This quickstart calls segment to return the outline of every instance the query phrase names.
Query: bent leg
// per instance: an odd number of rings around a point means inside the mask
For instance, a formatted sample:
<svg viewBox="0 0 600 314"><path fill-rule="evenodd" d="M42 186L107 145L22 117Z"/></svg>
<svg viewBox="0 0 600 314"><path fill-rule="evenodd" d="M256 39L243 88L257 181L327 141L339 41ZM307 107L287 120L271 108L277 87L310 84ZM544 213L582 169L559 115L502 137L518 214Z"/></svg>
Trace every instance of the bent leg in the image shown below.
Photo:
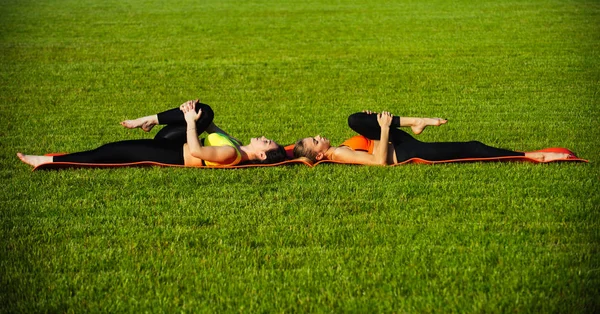
<svg viewBox="0 0 600 314"><path fill-rule="evenodd" d="M183 112L177 107L157 114L158 119L158 123L161 125L186 124L185 118ZM202 116L198 119L197 124L203 119L210 119L210 122L203 122L208 126L214 117L214 113L212 109L209 105L202 103L197 102L195 106L195 111L198 112L202 109Z"/></svg>
<svg viewBox="0 0 600 314"><path fill-rule="evenodd" d="M186 133L187 127L183 112L179 108L175 108L158 114L158 118L159 124L168 124L155 135L154 139L160 139L167 140L182 144L187 141ZM205 131L212 122L214 118L214 112L210 106L199 102L195 107L196 112L202 109L202 114L196 122L197 133L200 134Z"/></svg>
<svg viewBox="0 0 600 314"><path fill-rule="evenodd" d="M146 132L150 132L155 125L187 125L183 114L179 108L174 108L154 115L142 117L132 120L126 120L121 122L121 125L130 129L141 128ZM195 108L197 113L202 108L203 113L201 117L197 122L197 130L206 129L214 117L214 113L209 105L197 102ZM166 137L161 135L160 138Z"/></svg>
<svg viewBox="0 0 600 314"><path fill-rule="evenodd" d="M360 112L352 114L348 118L348 124L350 128L359 134L364 136L369 139L374 140L379 140L381 131L377 118L377 114L369 114ZM400 127L400 117L394 116L392 119L391 127L394 128Z"/></svg>
<svg viewBox="0 0 600 314"><path fill-rule="evenodd" d="M349 126L358 133L370 139L375 140L379 140L379 126L376 114L370 114L362 112L360 113L356 113L349 116L348 121ZM391 128L406 127L410 127L414 134L419 134L428 126L439 126L448 122L447 120L438 118L425 118L405 117L393 116Z"/></svg>
<svg viewBox="0 0 600 314"><path fill-rule="evenodd" d="M364 113L356 113L348 116L348 123L349 127L359 134L364 136L369 139L374 140L380 140L381 129L377 120L377 115ZM395 143L412 142L417 140L407 133L396 128L401 126L402 117L397 116L393 116L389 136L390 142Z"/></svg>

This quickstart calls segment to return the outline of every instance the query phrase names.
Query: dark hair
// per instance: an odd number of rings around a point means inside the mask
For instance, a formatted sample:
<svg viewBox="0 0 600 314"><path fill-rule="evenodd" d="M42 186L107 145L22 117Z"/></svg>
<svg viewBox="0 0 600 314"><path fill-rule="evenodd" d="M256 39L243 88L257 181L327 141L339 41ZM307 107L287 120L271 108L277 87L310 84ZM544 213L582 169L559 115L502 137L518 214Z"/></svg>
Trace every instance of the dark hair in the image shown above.
<svg viewBox="0 0 600 314"><path fill-rule="evenodd" d="M311 150L306 147L305 146L303 141L304 139L305 138L298 140L295 144L293 151L293 154L295 158L305 157L312 161L313 163L317 161L316 159L317 153L317 152Z"/></svg>
<svg viewBox="0 0 600 314"><path fill-rule="evenodd" d="M264 164L269 164L276 163L284 161L287 157L286 151L285 150L283 146L277 144L277 148L272 149L265 152L266 156L265 160L260 160L256 161L257 163Z"/></svg>

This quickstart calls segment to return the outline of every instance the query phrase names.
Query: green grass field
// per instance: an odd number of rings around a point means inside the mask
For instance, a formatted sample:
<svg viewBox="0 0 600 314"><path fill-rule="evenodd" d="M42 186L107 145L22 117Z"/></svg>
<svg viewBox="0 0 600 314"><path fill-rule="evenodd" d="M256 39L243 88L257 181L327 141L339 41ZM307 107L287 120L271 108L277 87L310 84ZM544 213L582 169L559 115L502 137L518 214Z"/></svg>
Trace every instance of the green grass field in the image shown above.
<svg viewBox="0 0 600 314"><path fill-rule="evenodd" d="M600 311L600 150L599 146L600 4L596 1L396 1L346 0L273 1L7 0L0 7L0 173L1 179L0 312L567 312L583 313ZM347 115L363 109L388 110L398 115L445 117L450 123L420 134L421 141L479 141L496 146L523 151L567 146L590 164L475 163L426 166L374 167L332 165L216 170L161 168L93 169L33 172L14 156L17 151L32 154L87 150L111 141L151 137L158 131L123 130L119 121L158 112L198 97L216 110L215 122L241 140L264 134L284 144L318 133L338 143L354 133L346 126Z"/></svg>

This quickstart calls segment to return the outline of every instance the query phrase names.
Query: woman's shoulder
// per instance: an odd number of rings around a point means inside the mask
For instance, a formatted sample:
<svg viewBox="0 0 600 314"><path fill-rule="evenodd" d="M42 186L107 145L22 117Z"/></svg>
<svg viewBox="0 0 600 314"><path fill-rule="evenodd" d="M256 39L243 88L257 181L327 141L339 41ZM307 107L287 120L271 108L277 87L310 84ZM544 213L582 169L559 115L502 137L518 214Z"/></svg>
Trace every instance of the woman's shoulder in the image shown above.
<svg viewBox="0 0 600 314"><path fill-rule="evenodd" d="M341 162L357 164L372 164L373 158L374 155L364 151L358 150L354 150L348 147L344 146L339 146L333 151L331 155L330 160Z"/></svg>
<svg viewBox="0 0 600 314"><path fill-rule="evenodd" d="M350 152L352 152L354 151L350 148L346 146L338 146L333 149L333 150L330 157L331 160L335 160L341 156L345 156L346 155Z"/></svg>

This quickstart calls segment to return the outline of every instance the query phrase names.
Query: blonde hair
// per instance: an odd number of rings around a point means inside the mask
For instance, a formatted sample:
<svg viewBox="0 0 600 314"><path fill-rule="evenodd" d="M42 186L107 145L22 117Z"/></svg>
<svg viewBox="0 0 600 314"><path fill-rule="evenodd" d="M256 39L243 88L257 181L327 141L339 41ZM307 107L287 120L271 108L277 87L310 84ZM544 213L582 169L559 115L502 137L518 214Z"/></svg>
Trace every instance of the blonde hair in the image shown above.
<svg viewBox="0 0 600 314"><path fill-rule="evenodd" d="M317 161L316 157L318 153L306 147L303 142L304 138L299 140L295 143L295 145L293 150L293 154L295 158L305 157L312 161L313 163Z"/></svg>

